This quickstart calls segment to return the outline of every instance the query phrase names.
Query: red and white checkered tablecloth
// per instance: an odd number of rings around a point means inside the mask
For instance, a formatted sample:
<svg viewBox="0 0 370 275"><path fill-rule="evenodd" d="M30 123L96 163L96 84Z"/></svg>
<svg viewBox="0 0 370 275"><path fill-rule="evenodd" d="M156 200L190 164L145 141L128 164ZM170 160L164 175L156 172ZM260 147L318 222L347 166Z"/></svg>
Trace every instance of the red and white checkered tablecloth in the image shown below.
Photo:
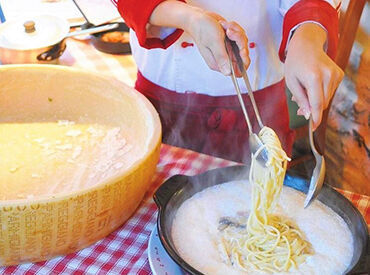
<svg viewBox="0 0 370 275"><path fill-rule="evenodd" d="M66 50L60 58L59 61L60 65L69 66L86 70L93 71L116 78L121 81L130 86L134 86L137 74L137 67L132 55L127 54L123 55L114 55L101 52L96 50L89 39L81 40L71 38L67 40L67 46Z"/></svg>
<svg viewBox="0 0 370 275"><path fill-rule="evenodd" d="M147 254L148 241L150 234L156 223L156 207L152 195L159 185L172 175L179 174L194 175L210 169L227 166L235 163L191 151L166 145L161 147L161 157L151 186L141 204L131 218L118 229L97 243L78 252L46 261L33 264L26 264L0 268L0 274L131 274L151 274ZM67 39L67 49L60 59L60 64L94 71L112 76L133 87L136 77L136 65L131 55L111 55L96 51L89 40L81 41L73 39ZM358 208L365 218L370 227L370 197L339 190L343 194Z"/></svg>
<svg viewBox="0 0 370 275"><path fill-rule="evenodd" d="M167 145L162 145L160 160L151 186L141 204L132 217L118 229L103 239L91 246L72 254L33 264L25 264L3 268L0 268L0 274L117 274L151 274L147 253L148 242L150 234L156 223L157 209L152 197L155 190L168 178L173 175L178 174L194 175L210 169L232 165L232 162L191 151ZM357 207L365 218L368 225L370 226L370 197L352 193L347 191L339 191L344 195Z"/></svg>

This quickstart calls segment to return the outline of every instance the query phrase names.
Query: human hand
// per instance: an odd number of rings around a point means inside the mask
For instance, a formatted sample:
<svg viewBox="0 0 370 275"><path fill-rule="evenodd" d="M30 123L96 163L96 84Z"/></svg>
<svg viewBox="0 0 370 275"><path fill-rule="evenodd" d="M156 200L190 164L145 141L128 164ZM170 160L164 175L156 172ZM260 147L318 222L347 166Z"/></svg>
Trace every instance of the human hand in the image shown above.
<svg viewBox="0 0 370 275"><path fill-rule="evenodd" d="M321 122L323 110L327 108L333 95L344 75L343 72L325 52L323 48L326 38L326 31L316 24L312 23L306 23L298 28L295 32L289 43L285 63L285 78L287 86L293 95L292 100L297 102L299 108L297 112L298 115L303 115L308 119L309 115L312 114L313 124L315 130Z"/></svg>
<svg viewBox="0 0 370 275"><path fill-rule="evenodd" d="M160 3L153 11L149 19L149 24L154 26L167 27L173 27L182 29L190 34L193 38L202 56L209 67L213 70L219 71L226 75L231 75L231 70L225 44L225 32L230 40L235 41L239 48L241 58L247 69L250 62L248 48L248 39L242 27L235 22L228 22L221 16L215 13L208 12L200 8L192 6L180 1L172 0L168 0ZM236 58L232 55L233 66L237 76L241 76L240 72L236 63Z"/></svg>
<svg viewBox="0 0 370 275"><path fill-rule="evenodd" d="M248 39L242 27L234 21L228 22L221 16L215 13L207 12L197 8L190 19L186 30L193 38L202 56L207 64L212 70L219 71L225 75L231 75L231 70L225 44L225 33L230 40L235 41L239 49L239 53L246 68L248 68L250 62L248 48ZM231 57L233 66L237 76L241 76L241 74L237 64L235 56L232 53Z"/></svg>

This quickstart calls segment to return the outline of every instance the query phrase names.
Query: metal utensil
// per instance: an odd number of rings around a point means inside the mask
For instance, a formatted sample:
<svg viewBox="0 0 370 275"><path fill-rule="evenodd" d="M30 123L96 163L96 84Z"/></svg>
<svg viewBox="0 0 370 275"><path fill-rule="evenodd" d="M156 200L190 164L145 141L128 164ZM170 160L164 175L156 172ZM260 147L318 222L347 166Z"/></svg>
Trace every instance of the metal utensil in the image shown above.
<svg viewBox="0 0 370 275"><path fill-rule="evenodd" d="M261 129L264 127L260 117L258 109L254 99L253 92L242 60L240 56L238 47L234 41L232 41L225 36L225 44L231 69L231 76L242 110L248 126L249 136L249 145L251 153L255 154L263 145L263 143L256 133L253 132L252 126L242 97L240 88L236 77L231 58L231 54L228 48L228 44L231 45L232 50L236 58L238 67L241 73L248 91L248 94L251 100L254 111L259 125ZM256 159L261 165L265 166L268 160L268 152L266 148L263 148L257 156Z"/></svg>
<svg viewBox="0 0 370 275"><path fill-rule="evenodd" d="M65 18L49 15L36 15L31 17L19 18L0 24L0 59L3 64L48 63L58 63L58 58L62 55L66 48L66 38L83 34L101 32L111 30L119 27L118 23L110 24L82 30L80 31L70 32L70 24Z"/></svg>
<svg viewBox="0 0 370 275"><path fill-rule="evenodd" d="M71 37L88 34L93 34L97 33L111 30L115 29L119 27L119 24L117 23L110 23L112 24L101 25L103 26L92 27L71 32L67 34L66 34L65 38Z"/></svg>
<svg viewBox="0 0 370 275"><path fill-rule="evenodd" d="M115 24L110 24L97 27L93 27L88 29L79 30L68 33L63 40L56 44L46 51L38 55L37 58L38 61L50 61L57 60L63 53L66 47L66 41L65 43L66 38L82 35L88 34L92 34L110 30L114 29L118 27L118 23L113 23Z"/></svg>
<svg viewBox="0 0 370 275"><path fill-rule="evenodd" d="M316 198L320 191L322 187L324 181L326 168L324 156L319 153L316 148L314 143L313 132L312 127L313 129L312 120L312 116L310 116L309 123L309 141L311 149L315 158L316 163L313 172L310 182L309 188L304 204L304 208L308 207L315 198Z"/></svg>

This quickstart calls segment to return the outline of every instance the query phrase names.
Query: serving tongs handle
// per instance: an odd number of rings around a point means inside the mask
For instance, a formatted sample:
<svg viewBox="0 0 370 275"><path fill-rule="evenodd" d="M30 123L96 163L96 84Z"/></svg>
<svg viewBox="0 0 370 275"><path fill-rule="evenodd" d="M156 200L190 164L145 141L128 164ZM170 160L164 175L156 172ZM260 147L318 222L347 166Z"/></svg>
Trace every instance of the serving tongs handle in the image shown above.
<svg viewBox="0 0 370 275"><path fill-rule="evenodd" d="M235 41L230 40L226 35L225 39L227 43L229 43L232 49L234 55L236 59L237 64L242 76L246 86L254 111L256 115L257 121L261 129L264 127L258 109L257 105L255 101L253 93L247 73L239 52L239 49Z"/></svg>
<svg viewBox="0 0 370 275"><path fill-rule="evenodd" d="M231 40L228 39L226 35L225 38L225 45L228 55L229 62L231 71L231 75L232 81L234 85L235 91L236 89L238 99L244 116L248 126L249 135L251 135L253 134L251 121L250 120L244 103L239 85L237 81L236 75L234 69L231 58L231 53L229 52L228 43L231 43Z"/></svg>
<svg viewBox="0 0 370 275"><path fill-rule="evenodd" d="M241 92L235 73L231 58L232 54L229 50L229 44L232 46L234 43L238 52L236 43L230 40L225 35L225 45L227 52L230 65L231 72L231 76L237 95L239 101L245 118L248 126L249 136L248 140L251 153L255 154L258 152L256 160L264 167L268 162L269 158L268 151L264 148L260 148L265 146L262 141L257 134L254 133L252 127L245 105L242 97ZM255 113L257 110L256 116L262 129L263 126L254 100L253 93L249 85L249 90L248 93L252 100L253 98L253 106ZM248 83L249 84L245 69L240 57L239 52L235 53L235 55L238 56L244 71L244 76Z"/></svg>

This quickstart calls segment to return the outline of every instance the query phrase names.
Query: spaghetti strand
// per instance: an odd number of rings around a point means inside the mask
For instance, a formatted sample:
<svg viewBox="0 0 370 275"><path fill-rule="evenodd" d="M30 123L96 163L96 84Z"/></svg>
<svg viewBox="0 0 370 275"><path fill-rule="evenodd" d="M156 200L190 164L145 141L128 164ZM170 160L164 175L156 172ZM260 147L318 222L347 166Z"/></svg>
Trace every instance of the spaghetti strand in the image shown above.
<svg viewBox="0 0 370 275"><path fill-rule="evenodd" d="M289 159L281 146L280 141L275 132L271 128L265 127L260 130L259 135L264 145L254 154L252 154L252 159L249 177L249 181L252 185L252 189L251 210L244 228L237 228L230 226L224 229L221 233L221 244L223 247L223 255L228 255L228 261L237 266L242 270L255 269L270 272L276 272L287 271L304 262L306 257L311 254L310 245L302 236L301 231L288 220L280 216L272 214L277 205L280 194L282 190L287 164ZM269 158L265 167L260 165L255 159L264 147L269 152Z"/></svg>

